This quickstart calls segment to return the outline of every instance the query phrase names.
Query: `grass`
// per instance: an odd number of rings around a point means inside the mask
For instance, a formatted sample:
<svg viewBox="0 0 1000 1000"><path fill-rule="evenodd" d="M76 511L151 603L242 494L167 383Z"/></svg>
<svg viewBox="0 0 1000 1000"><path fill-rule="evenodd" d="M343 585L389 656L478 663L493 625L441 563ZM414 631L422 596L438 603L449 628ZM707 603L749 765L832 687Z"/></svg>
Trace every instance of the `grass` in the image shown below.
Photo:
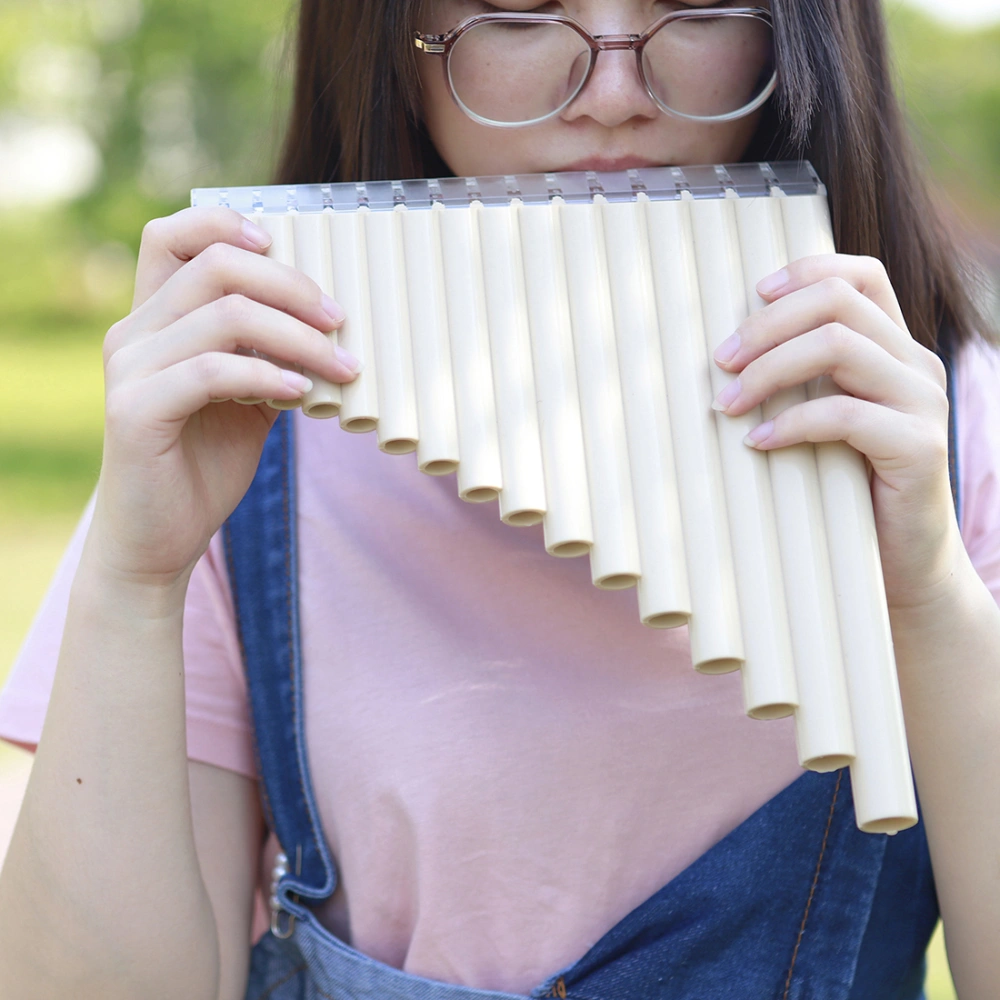
<svg viewBox="0 0 1000 1000"><path fill-rule="evenodd" d="M4 365L3 390L0 394L0 524L49 517L64 518L71 512L81 508L95 485L100 465L103 413L103 381L99 340L89 336L86 340L19 339L3 342Z"/></svg>

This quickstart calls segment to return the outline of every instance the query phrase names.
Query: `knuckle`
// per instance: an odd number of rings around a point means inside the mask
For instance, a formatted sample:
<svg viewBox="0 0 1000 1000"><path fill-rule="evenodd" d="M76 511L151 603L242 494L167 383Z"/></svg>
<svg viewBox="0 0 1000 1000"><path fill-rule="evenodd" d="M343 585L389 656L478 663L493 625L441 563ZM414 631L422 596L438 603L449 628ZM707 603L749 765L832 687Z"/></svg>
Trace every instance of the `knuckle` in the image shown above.
<svg viewBox="0 0 1000 1000"><path fill-rule="evenodd" d="M103 341L102 351L105 367L109 364L114 354L122 348L127 341L127 316L113 324L108 330Z"/></svg>
<svg viewBox="0 0 1000 1000"><path fill-rule="evenodd" d="M869 276L879 279L887 278L887 270L883 261L873 256L866 255L859 258L862 266Z"/></svg>
<svg viewBox="0 0 1000 1000"><path fill-rule="evenodd" d="M946 466L949 462L949 445L947 435L938 433L932 437L930 446L932 458L935 465L939 466Z"/></svg>
<svg viewBox="0 0 1000 1000"><path fill-rule="evenodd" d="M133 397L134 395L126 386L108 389L105 401L105 421L109 430L116 430L117 428L129 426L134 420L135 402Z"/></svg>
<svg viewBox="0 0 1000 1000"><path fill-rule="evenodd" d="M129 367L129 350L128 345L123 345L106 357L104 366L106 383L110 386L119 384L123 381Z"/></svg>
<svg viewBox="0 0 1000 1000"><path fill-rule="evenodd" d="M930 376L936 385L946 391L947 383L947 372L946 367L942 359L935 353L921 346L921 355L924 360Z"/></svg>
<svg viewBox="0 0 1000 1000"><path fill-rule="evenodd" d="M946 390L943 386L937 385L931 385L929 394L932 408L935 415L941 420L946 421L950 408L950 401Z"/></svg>
<svg viewBox="0 0 1000 1000"><path fill-rule="evenodd" d="M930 467L939 468L948 464L949 458L949 443L945 423L938 420L933 422L927 421L917 425L912 438L912 445L914 453L914 458L926 463Z"/></svg>
<svg viewBox="0 0 1000 1000"><path fill-rule="evenodd" d="M167 243L167 236L170 229L170 221L166 218L161 217L153 219L146 223L142 230L141 239L142 246L158 246Z"/></svg>
<svg viewBox="0 0 1000 1000"><path fill-rule="evenodd" d="M223 372L223 358L217 353L205 353L197 356L194 360L194 372L197 379L203 382L211 382L217 379Z"/></svg>
<svg viewBox="0 0 1000 1000"><path fill-rule="evenodd" d="M839 275L826 277L821 283L824 293L837 304L841 304L851 297L855 292L854 287L845 279Z"/></svg>
<svg viewBox="0 0 1000 1000"><path fill-rule="evenodd" d="M223 275L229 271L233 262L233 249L228 243L216 242L211 244L195 257L193 262L200 268L216 276Z"/></svg>
<svg viewBox="0 0 1000 1000"><path fill-rule="evenodd" d="M853 344L853 332L842 323L834 321L823 325L819 331L823 342L830 352L837 355L844 355Z"/></svg>
<svg viewBox="0 0 1000 1000"><path fill-rule="evenodd" d="M848 427L857 427L862 421L864 408L860 399L847 394L841 394L836 396L829 397L832 401L832 407L836 418Z"/></svg>
<svg viewBox="0 0 1000 1000"><path fill-rule="evenodd" d="M254 314L254 303L244 295L237 293L232 293L217 300L214 307L222 324L229 328L239 328L248 324Z"/></svg>

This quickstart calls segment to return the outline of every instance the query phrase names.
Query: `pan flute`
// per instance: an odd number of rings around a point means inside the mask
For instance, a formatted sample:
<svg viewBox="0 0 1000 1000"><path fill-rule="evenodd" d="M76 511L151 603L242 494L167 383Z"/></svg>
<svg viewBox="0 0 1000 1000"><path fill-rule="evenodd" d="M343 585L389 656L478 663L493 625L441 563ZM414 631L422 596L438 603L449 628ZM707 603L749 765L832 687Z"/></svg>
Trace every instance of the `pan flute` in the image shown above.
<svg viewBox="0 0 1000 1000"><path fill-rule="evenodd" d="M348 317L336 336L365 366L355 381L340 387L311 374L314 386L301 402L307 416L338 417L347 432L375 431L380 449L396 455L415 451L419 469L434 476L456 472L460 498L474 503L498 499L501 519L511 525L543 524L546 550L557 557L589 555L594 585L607 589L637 588L640 621L657 629L688 625L694 666L707 674L741 669L746 712L762 720L794 714L801 766L822 772L850 765L858 826L864 831L893 833L917 822L866 464L846 443L790 446L764 454L742 443L753 426L805 398L838 391L829 379L779 392L744 417L716 413L710 403L730 377L712 362L712 352L760 302L754 290L758 280L798 257L834 251L825 190L809 164L800 162L474 178L195 190L193 205L227 205L245 214L274 237L267 255L304 271L344 307Z"/></svg>

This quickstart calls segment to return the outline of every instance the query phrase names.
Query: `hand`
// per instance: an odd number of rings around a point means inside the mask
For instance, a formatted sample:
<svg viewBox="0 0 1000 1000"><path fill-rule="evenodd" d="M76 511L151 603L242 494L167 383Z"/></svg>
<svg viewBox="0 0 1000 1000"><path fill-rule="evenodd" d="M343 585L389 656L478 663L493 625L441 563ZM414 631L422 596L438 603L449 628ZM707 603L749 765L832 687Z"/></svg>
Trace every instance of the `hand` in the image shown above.
<svg viewBox="0 0 1000 1000"><path fill-rule="evenodd" d="M889 606L909 606L927 601L952 570L959 540L952 504L948 468L948 403L944 365L936 355L912 339L883 265L876 259L842 255L804 258L760 282L756 289L768 305L748 317L716 353L716 364L740 376L720 394L716 404L732 416L744 413L779 390L828 374L846 394L822 397L791 406L751 432L746 443L763 451L803 442L845 441L866 456L872 468L872 494Z"/></svg>
<svg viewBox="0 0 1000 1000"><path fill-rule="evenodd" d="M103 568L130 581L172 584L189 572L215 532L239 502L252 480L265 439L278 412L264 405L244 406L230 400L243 397L297 399L309 388L309 379L261 358L234 353L253 349L342 383L354 378L353 359L324 335L343 323L343 312L304 274L261 255L271 238L231 209L188 209L150 223L144 230L136 278L136 296L132 313L109 330L104 346L106 409L104 454L92 532Z"/></svg>

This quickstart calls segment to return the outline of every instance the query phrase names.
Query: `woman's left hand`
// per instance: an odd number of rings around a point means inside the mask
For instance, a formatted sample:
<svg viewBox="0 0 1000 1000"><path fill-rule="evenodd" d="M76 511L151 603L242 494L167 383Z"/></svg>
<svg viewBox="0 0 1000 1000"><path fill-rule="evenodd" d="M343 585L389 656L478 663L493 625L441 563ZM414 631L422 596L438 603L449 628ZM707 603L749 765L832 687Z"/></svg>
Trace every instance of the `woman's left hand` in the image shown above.
<svg viewBox="0 0 1000 1000"><path fill-rule="evenodd" d="M845 441L866 456L872 467L872 495L889 607L915 606L931 600L951 573L960 542L953 510L948 467L948 404L945 368L938 356L911 338L883 264L877 259L836 254L803 258L761 281L756 289L767 305L749 316L716 352L716 364L739 377L716 400L726 414L741 415L779 390L828 374L845 393L817 398L791 406L752 431L746 442L763 451L803 442Z"/></svg>

